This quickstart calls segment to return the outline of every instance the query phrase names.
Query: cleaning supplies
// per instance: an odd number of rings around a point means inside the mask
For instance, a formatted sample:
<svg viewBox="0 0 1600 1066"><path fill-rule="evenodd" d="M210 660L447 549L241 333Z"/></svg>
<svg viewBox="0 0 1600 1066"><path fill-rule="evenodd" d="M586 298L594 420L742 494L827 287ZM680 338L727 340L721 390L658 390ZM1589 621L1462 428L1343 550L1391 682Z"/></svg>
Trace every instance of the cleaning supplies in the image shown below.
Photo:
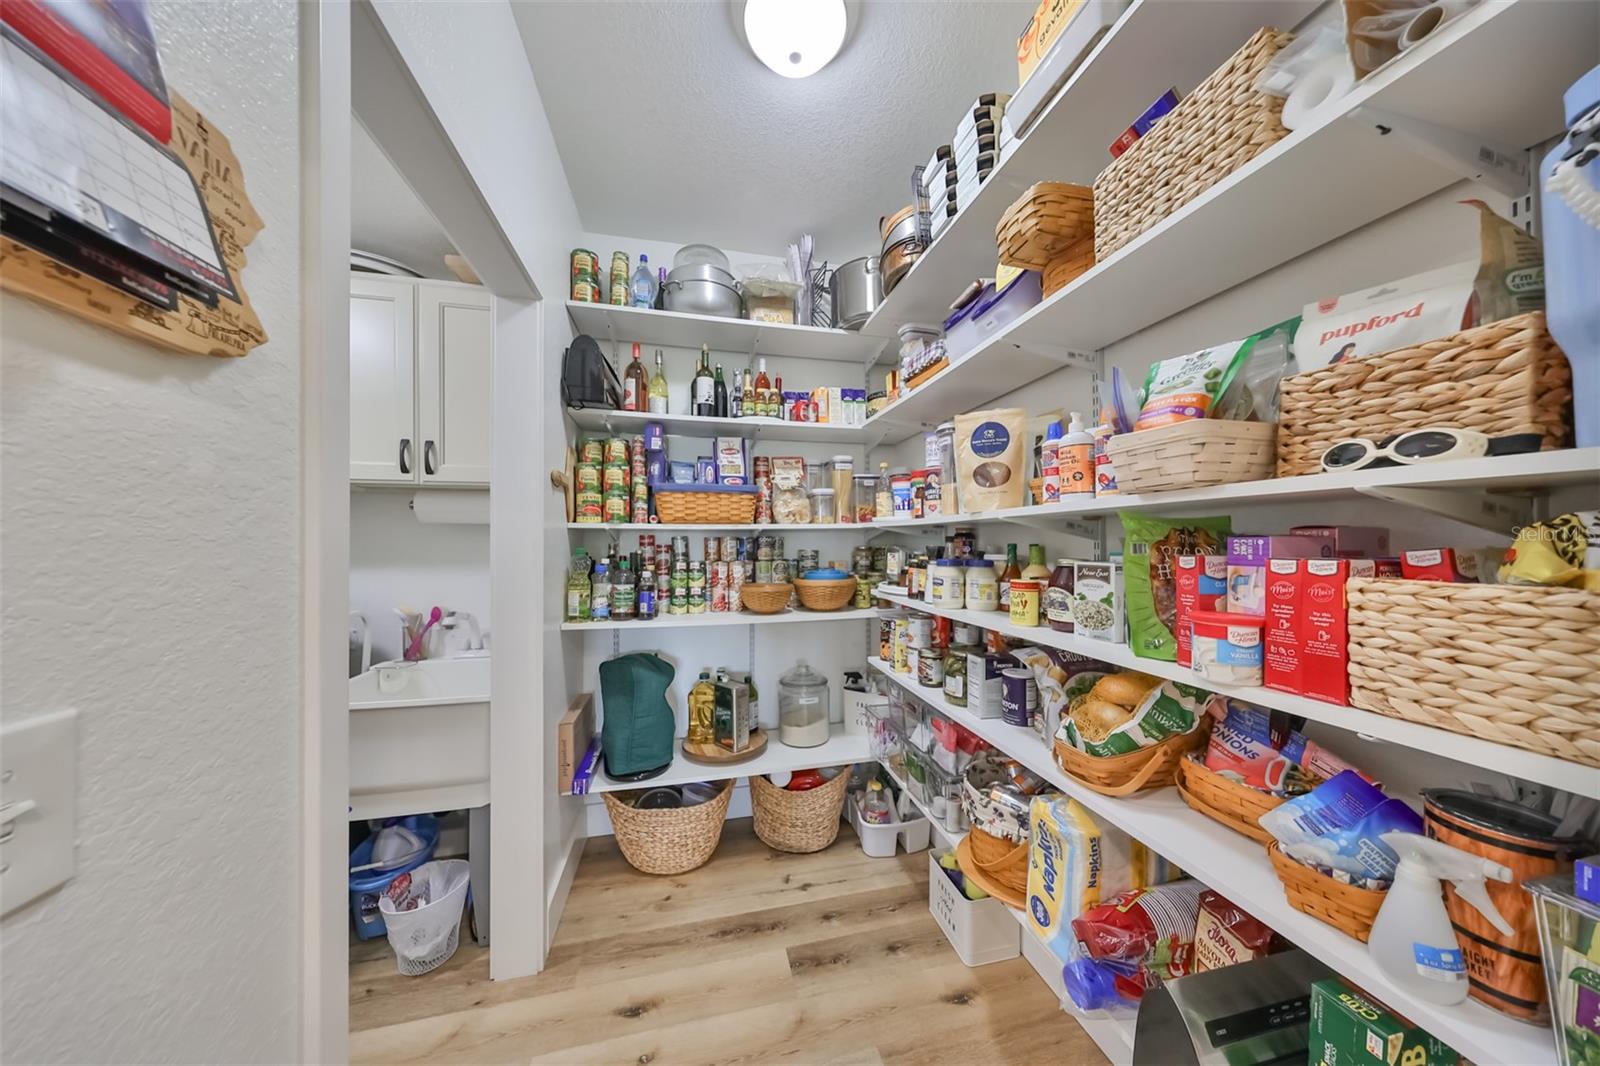
<svg viewBox="0 0 1600 1066"><path fill-rule="evenodd" d="M1465 1001L1469 992L1466 960L1443 902L1442 879L1453 882L1458 897L1470 903L1504 934L1511 935L1512 929L1489 898L1484 880L1511 881L1510 868L1418 834L1395 831L1382 833L1382 841L1400 857L1394 879L1373 926L1368 947L1375 964L1392 983L1420 999L1445 1006Z"/></svg>
<svg viewBox="0 0 1600 1066"><path fill-rule="evenodd" d="M1060 495L1065 496L1077 494L1093 494L1095 487L1094 452L1094 436L1086 429L1078 412L1071 412L1066 435L1058 441L1056 448Z"/></svg>

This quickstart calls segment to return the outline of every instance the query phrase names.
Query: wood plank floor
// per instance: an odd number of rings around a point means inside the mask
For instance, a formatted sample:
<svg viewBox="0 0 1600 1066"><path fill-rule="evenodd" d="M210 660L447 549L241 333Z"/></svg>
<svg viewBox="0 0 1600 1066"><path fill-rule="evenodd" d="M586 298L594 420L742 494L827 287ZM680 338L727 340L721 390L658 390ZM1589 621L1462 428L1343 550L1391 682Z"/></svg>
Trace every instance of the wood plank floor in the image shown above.
<svg viewBox="0 0 1600 1066"><path fill-rule="evenodd" d="M775 853L755 838L747 818L730 822L712 862L689 874L666 878L641 875L625 863L610 837L589 841L545 972L527 979L490 982L487 951L465 942L447 966L417 979L399 976L385 940L351 946L351 1054L355 1062L586 1063L825 1063L835 1066L879 1064L1098 1064L1106 1061L1022 958L969 970L961 963L927 910L927 855L867 859L847 826L833 846L812 856Z"/></svg>

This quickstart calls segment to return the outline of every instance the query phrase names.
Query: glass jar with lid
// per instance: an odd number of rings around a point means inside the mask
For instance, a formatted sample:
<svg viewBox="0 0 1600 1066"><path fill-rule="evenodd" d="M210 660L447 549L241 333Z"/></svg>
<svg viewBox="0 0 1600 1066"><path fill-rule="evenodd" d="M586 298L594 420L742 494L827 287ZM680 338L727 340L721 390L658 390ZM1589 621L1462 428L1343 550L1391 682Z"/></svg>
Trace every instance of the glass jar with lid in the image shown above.
<svg viewBox="0 0 1600 1066"><path fill-rule="evenodd" d="M966 680L969 654L974 650L974 646L952 643L946 651L943 666L944 672L943 691L946 700L953 705L963 707L967 706L967 691Z"/></svg>
<svg viewBox="0 0 1600 1066"><path fill-rule="evenodd" d="M795 667L780 676L778 697L780 728L779 740L786 745L800 747L814 747L826 743L829 738L829 715L831 702L827 677L812 668L803 659L797 661Z"/></svg>
<svg viewBox="0 0 1600 1066"><path fill-rule="evenodd" d="M812 520L814 524L835 524L836 520L835 503L835 494L833 489L824 487L812 490L812 504L813 516Z"/></svg>

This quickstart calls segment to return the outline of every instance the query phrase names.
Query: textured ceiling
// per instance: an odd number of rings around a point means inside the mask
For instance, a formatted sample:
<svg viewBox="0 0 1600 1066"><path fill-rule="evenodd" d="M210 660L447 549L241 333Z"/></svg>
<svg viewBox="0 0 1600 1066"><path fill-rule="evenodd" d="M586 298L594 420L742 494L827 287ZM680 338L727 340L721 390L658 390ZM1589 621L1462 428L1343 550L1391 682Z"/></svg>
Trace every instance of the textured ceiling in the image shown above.
<svg viewBox="0 0 1600 1066"><path fill-rule="evenodd" d="M814 234L819 253L837 261L872 250L878 218L910 203L910 171L950 136L963 109L981 92L1015 90L1015 39L1036 5L1030 0L1006 2L863 2L845 50L821 72L807 79L788 80L764 68L740 40L733 24L743 5L720 2L581 2L517 0L514 9L585 230L667 241L699 241L775 254L804 231Z"/></svg>
<svg viewBox="0 0 1600 1066"><path fill-rule="evenodd" d="M352 203L351 246L394 259L431 278L454 279L442 257L455 250L450 239L361 124L352 117L351 130Z"/></svg>

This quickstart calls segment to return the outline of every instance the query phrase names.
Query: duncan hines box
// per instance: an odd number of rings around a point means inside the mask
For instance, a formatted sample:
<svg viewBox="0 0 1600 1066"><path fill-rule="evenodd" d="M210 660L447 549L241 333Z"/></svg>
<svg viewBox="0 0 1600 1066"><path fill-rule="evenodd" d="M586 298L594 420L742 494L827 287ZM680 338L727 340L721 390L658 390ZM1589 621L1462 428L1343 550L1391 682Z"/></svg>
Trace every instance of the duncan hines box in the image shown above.
<svg viewBox="0 0 1600 1066"><path fill-rule="evenodd" d="M1227 592L1227 556L1215 555L1177 555L1174 576L1175 618L1175 648L1176 664L1186 666L1192 665L1192 630L1190 619L1195 611L1212 611L1219 610Z"/></svg>
<svg viewBox="0 0 1600 1066"><path fill-rule="evenodd" d="M1318 300L1306 305L1295 338L1295 357L1301 372L1309 372L1335 363L1423 343L1479 325L1545 307L1542 253L1538 241L1476 200L1461 201L1478 209L1480 247L1478 257L1353 293Z"/></svg>

